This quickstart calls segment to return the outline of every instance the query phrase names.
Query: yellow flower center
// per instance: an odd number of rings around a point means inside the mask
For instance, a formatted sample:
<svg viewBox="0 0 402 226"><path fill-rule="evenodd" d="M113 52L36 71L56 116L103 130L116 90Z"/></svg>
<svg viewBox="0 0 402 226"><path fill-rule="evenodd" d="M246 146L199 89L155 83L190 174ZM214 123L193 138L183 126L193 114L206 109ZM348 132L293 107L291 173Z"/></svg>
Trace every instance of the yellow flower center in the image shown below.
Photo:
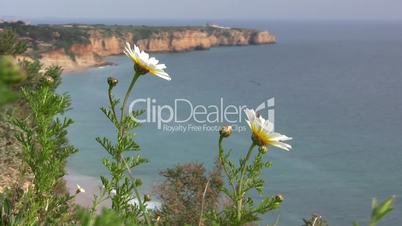
<svg viewBox="0 0 402 226"><path fill-rule="evenodd" d="M151 71L149 69L148 67L144 65L139 63L135 63L134 68L135 66L135 70L141 74L146 74Z"/></svg>
<svg viewBox="0 0 402 226"><path fill-rule="evenodd" d="M271 140L269 135L265 132L263 128L260 127L255 125L255 123L254 122L251 126L252 136L252 140L259 146L266 146L270 144L271 144Z"/></svg>
<svg viewBox="0 0 402 226"><path fill-rule="evenodd" d="M156 70L155 69L144 64L141 60L136 57L132 55L130 55L130 56L132 60L135 64L135 69L141 73L141 74L145 74L149 72L150 73L155 74L156 72Z"/></svg>

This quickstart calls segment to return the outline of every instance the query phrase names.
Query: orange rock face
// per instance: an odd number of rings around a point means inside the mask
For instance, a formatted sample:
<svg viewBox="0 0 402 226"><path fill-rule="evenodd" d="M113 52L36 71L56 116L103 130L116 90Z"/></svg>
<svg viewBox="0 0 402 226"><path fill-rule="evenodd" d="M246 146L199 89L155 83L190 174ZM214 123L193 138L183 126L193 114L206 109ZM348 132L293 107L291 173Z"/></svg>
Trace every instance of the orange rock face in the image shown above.
<svg viewBox="0 0 402 226"><path fill-rule="evenodd" d="M47 52L41 54L41 61L45 66L56 64L61 66L68 71L81 69L87 67L94 66L106 63L103 58L106 56L122 54L125 41L134 42L142 49L149 52L179 52L202 49L208 49L212 47L219 46L249 45L270 44L276 42L276 38L268 32L263 32L251 30L239 29L215 29L209 32L201 29L182 29L177 31L163 31L151 34L148 38L136 40L135 34L128 32L118 36L114 35L106 35L95 30L90 32L90 44L73 44L67 52L63 49L59 49Z"/></svg>

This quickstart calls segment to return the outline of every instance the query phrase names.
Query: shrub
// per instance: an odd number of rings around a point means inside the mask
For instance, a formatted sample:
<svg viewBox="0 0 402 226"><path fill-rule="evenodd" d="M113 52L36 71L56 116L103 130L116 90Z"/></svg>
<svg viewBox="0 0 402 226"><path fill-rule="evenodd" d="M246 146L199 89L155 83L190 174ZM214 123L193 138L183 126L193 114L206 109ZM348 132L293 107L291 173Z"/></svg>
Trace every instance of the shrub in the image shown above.
<svg viewBox="0 0 402 226"><path fill-rule="evenodd" d="M22 86L22 103L20 107L26 109L26 114L10 115L11 121L17 129L16 138L22 146L22 154L23 164L20 166L25 173L32 174L32 181L25 190L21 190L21 184L16 184L11 188L2 193L0 199L0 206L1 212L0 225L35 225L62 224L67 222L71 219L70 208L70 202L74 197L66 192L63 178L66 159L77 150L66 142L67 128L73 121L68 118L63 118L62 114L70 108L70 98L65 94L59 95L54 91L60 82L61 67L55 66L43 69L39 62L25 62L20 63L22 70L15 64L15 72L23 73L27 79L22 82L20 77L13 75L9 69L8 74L2 74L1 81L5 84L10 84L18 82L18 87ZM9 44L7 48L11 48L7 53L17 53L19 46ZM6 70L3 64L0 71Z"/></svg>
<svg viewBox="0 0 402 226"><path fill-rule="evenodd" d="M0 55L14 55L21 54L25 52L27 48L27 44L25 42L17 40L17 35L10 29L5 29L5 31L1 32L0 33Z"/></svg>
<svg viewBox="0 0 402 226"><path fill-rule="evenodd" d="M217 208L221 186L223 185L223 179L221 175L221 168L218 162L215 167L208 175L204 166L200 163L191 163L180 165L167 169L159 173L166 179L161 185L157 187L156 192L162 203L162 208L156 212L160 216L160 220L163 225L183 225L185 224L194 225L209 223L205 216L202 216L202 213L208 213Z"/></svg>

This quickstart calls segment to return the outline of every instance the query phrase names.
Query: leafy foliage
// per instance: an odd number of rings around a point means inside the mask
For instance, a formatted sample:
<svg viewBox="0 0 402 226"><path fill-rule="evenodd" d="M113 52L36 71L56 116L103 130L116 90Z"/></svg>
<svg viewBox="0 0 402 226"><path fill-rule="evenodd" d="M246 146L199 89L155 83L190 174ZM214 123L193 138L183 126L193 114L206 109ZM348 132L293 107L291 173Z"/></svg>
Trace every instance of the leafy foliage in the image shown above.
<svg viewBox="0 0 402 226"><path fill-rule="evenodd" d="M27 48L27 43L23 41L18 41L17 36L14 31L10 29L6 29L2 32L0 32L0 55L14 55L21 54L25 52Z"/></svg>
<svg viewBox="0 0 402 226"><path fill-rule="evenodd" d="M24 52L26 48L26 44L23 42L18 40L16 34L11 30L7 29L0 33L0 106L4 105L17 99L18 95L14 88L11 86L20 82L25 79L25 75L20 69L17 64L16 60L11 56L13 55L20 54Z"/></svg>
<svg viewBox="0 0 402 226"><path fill-rule="evenodd" d="M14 118L14 123L21 131L17 136L17 140L23 144L23 155L24 161L34 176L32 181L33 185L25 195L27 200L25 206L29 206L29 213L37 217L25 219L28 223L47 224L53 222L60 221L68 211L68 203L73 197L67 194L55 194L55 188L63 181L65 161L68 157L77 151L73 146L67 144L66 139L66 128L71 125L73 121L68 118L59 119L57 116L64 113L70 106L69 96L56 94L50 84L44 84L37 90L31 90L23 89L23 95L32 111L31 117L30 121Z"/></svg>
<svg viewBox="0 0 402 226"><path fill-rule="evenodd" d="M190 163L188 164L178 165L173 168L169 168L159 173L167 179L159 186L157 187L156 192L162 203L161 209L157 211L156 215L160 216L160 223L164 225L182 225L186 224L193 225L197 225L200 223L209 225L208 218L200 215L204 212L207 214L215 210L218 206L220 190L223 183L223 179L221 175L221 168L219 163L217 163L214 169L206 175L206 169L201 163Z"/></svg>
<svg viewBox="0 0 402 226"><path fill-rule="evenodd" d="M387 198L387 199L380 203L378 203L377 199L374 198L372 201L372 211L369 223L369 226L375 226L387 215L393 210L393 204L395 200L395 197L394 196ZM360 225L356 222L352 225L356 226Z"/></svg>
<svg viewBox="0 0 402 226"><path fill-rule="evenodd" d="M23 62L19 71L23 71L28 75L26 80L20 82L19 86L24 86L21 93L23 99L27 106L28 113L28 117L10 116L12 122L18 130L16 137L22 146L24 167L24 171L28 172L33 175L32 184L28 186L25 191L20 188L18 184L12 189L7 190L1 194L0 206L1 212L0 225L44 225L68 222L71 217L70 212L70 200L74 198L63 190L64 184L63 178L66 159L77 150L66 142L67 128L72 123L72 119L60 117L69 108L70 104L69 98L66 94L60 95L55 93L55 88L59 84L61 71L59 67L51 67L43 70L41 65L37 62L31 63L27 62ZM8 83L16 81L7 77L1 77L5 78Z"/></svg>
<svg viewBox="0 0 402 226"><path fill-rule="evenodd" d="M14 119L14 124L23 132L17 135L17 139L24 145L24 158L26 162L35 176L34 182L36 191L41 193L45 193L50 191L64 174L64 164L67 157L76 152L75 148L65 143L66 128L74 122L68 118L60 119L55 117L66 112L70 105L69 97L65 95L59 95L54 93L48 85L44 85L37 90L31 90L23 89L22 93L32 111L32 117L34 126L32 127L23 119Z"/></svg>
<svg viewBox="0 0 402 226"><path fill-rule="evenodd" d="M12 102L16 100L18 96L19 95L7 86L3 84L0 84L0 107L8 103Z"/></svg>
<svg viewBox="0 0 402 226"><path fill-rule="evenodd" d="M251 159L252 153L256 145L257 144L252 143L245 157L240 158L238 167L230 158L230 152L225 153L222 144L223 139L228 136L221 133L221 136L219 140L219 159L228 180L229 186L222 188L222 191L230 201L229 205L225 207L221 212L214 214L214 221L220 225L242 225L254 222L260 220L260 215L280 207L280 204L284 199L282 195L277 195L273 197L264 197L259 204L255 204L254 200L249 196L246 195L253 190L258 192L262 196L264 188L264 181L261 175L263 170L271 167L271 161L264 161L263 157L267 152L267 150L261 147L252 161Z"/></svg>
<svg viewBox="0 0 402 226"><path fill-rule="evenodd" d="M375 198L372 201L372 212L370 222L370 226L374 226L378 224L382 218L386 216L388 214L393 210L394 197L391 197L379 204Z"/></svg>
<svg viewBox="0 0 402 226"><path fill-rule="evenodd" d="M104 176L101 177L102 184L105 190L112 202L112 209L128 222L140 223L145 222L149 225L151 220L150 220L145 200L143 201L140 193L138 187L142 185L142 181L138 178L135 178L131 170L139 165L149 162L139 154L135 156L124 156L130 152L139 152L141 147L134 141L135 135L130 132L141 124L135 119L144 112L142 110L133 112L127 116L124 111L128 98L135 83L142 74L136 72L128 89L123 103L120 109L120 120L116 113L116 108L119 104L119 100L114 98L112 94L112 90L117 83L117 79L108 79L109 85L108 95L110 105L100 109L116 128L117 143L115 144L109 139L105 137L96 137L97 142L107 151L111 158L103 158L103 165L110 171L111 179ZM134 197L138 201L138 205L133 203ZM113 84L109 81L116 81Z"/></svg>
<svg viewBox="0 0 402 226"><path fill-rule="evenodd" d="M67 48L74 44L84 44L89 43L89 35L86 30L78 27L73 26L69 27L61 25L29 25L22 22L12 23L6 23L1 23L1 27L5 29L10 29L16 32L19 36L24 37L28 37L31 39L53 44L53 48Z"/></svg>
<svg viewBox="0 0 402 226"><path fill-rule="evenodd" d="M26 79L26 75L25 74L20 68L18 64L15 59L14 59L10 56L0 56L0 84L10 85L18 83Z"/></svg>

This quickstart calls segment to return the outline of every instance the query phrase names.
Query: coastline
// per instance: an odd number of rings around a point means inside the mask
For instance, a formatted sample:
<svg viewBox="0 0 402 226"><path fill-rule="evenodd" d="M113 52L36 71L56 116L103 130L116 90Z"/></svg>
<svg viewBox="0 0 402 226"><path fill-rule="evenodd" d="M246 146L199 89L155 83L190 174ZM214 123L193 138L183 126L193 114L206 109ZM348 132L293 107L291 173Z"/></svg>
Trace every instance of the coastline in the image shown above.
<svg viewBox="0 0 402 226"><path fill-rule="evenodd" d="M56 65L61 66L65 71L69 72L82 70L91 67L102 66L110 64L105 59L106 57L122 54L127 42L131 44L136 44L140 49L150 53L185 52L199 50L207 50L215 47L224 46L240 46L272 44L276 43L276 36L269 32L254 29L242 28L234 28L208 24L203 26L154 26L132 25L72 24L51 25L47 24L35 25L13 22L0 23L0 29L13 29L19 31L19 38L27 44L28 48L27 52L19 58L24 58L29 60L38 59L46 67Z"/></svg>
<svg viewBox="0 0 402 226"><path fill-rule="evenodd" d="M52 66L55 65L61 66L63 70L63 75L64 73L68 73L81 72L89 69L113 66L118 66L118 64L110 61L105 60L104 58L115 56L123 56L125 55L122 51L121 53L104 56L100 62L95 62L86 64L74 65L75 66L55 64L50 61L47 59L41 59L40 62L46 67ZM213 47L209 49L194 49L183 51L153 51L155 52L149 51L152 53L182 53L196 51L205 51L209 50L213 48L229 47L253 46L251 45L234 45L230 46L213 46ZM273 43L269 43L265 44L257 44L259 45L266 45L275 44ZM24 57L25 60L28 57Z"/></svg>
<svg viewBox="0 0 402 226"><path fill-rule="evenodd" d="M113 66L117 66L118 64L111 62L107 61L103 61L103 62L92 64L76 66L77 67L68 67L66 68L62 67L63 71L62 76L66 73L82 72L83 71L93 68L97 68ZM49 66L53 65L51 64L46 64L46 63L41 61L42 64ZM115 56L119 56L117 55L112 55Z"/></svg>
<svg viewBox="0 0 402 226"><path fill-rule="evenodd" d="M83 61L75 59L74 60L70 59L66 60L67 59L59 59L62 58L66 58L65 53L55 57L54 55L47 55L41 58L40 59L40 63L47 67L55 65L61 66L65 73L78 72L93 68L101 67L106 66L115 66L118 64L108 61L104 59L111 56L119 56L124 55L123 50L123 46L118 53L105 54L101 57L96 57L95 56L96 60L85 60ZM144 48L145 51L152 53L179 53L197 51L203 51L208 50L212 48L227 47L243 46L260 45L268 45L276 43L276 37L274 42L270 42L255 44L229 45L218 45L212 46L208 48L192 48L179 51L168 51L164 50L158 51L160 50L153 51L146 48L140 46L140 48ZM32 60L28 57L20 57L25 59Z"/></svg>

